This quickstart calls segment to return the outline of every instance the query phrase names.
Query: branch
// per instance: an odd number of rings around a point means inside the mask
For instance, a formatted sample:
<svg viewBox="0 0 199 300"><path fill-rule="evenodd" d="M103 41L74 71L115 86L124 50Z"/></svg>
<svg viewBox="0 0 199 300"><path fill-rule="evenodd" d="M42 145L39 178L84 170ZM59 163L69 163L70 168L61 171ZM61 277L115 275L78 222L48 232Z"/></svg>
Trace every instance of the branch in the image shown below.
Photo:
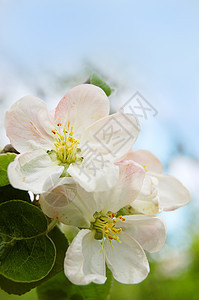
<svg viewBox="0 0 199 300"><path fill-rule="evenodd" d="M19 153L11 144L7 144L0 153L0 154L7 153L7 152L19 154Z"/></svg>

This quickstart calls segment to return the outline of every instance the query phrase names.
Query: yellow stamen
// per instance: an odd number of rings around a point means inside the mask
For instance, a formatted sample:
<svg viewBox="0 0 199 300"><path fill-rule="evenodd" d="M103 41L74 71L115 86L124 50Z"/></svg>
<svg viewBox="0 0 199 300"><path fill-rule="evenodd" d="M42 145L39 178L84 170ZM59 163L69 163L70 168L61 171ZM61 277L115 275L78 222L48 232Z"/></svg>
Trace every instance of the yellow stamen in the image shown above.
<svg viewBox="0 0 199 300"><path fill-rule="evenodd" d="M54 144L58 149L60 146L61 145L57 142L55 142Z"/></svg>
<svg viewBox="0 0 199 300"><path fill-rule="evenodd" d="M143 167L146 173L147 171L148 173L148 170L146 166L147 165L143 165Z"/></svg>
<svg viewBox="0 0 199 300"><path fill-rule="evenodd" d="M59 129L51 130L51 131L55 136L55 141L54 145L56 148L55 153L56 151L57 157L62 163L66 163L69 164L76 161L77 159L80 163L82 161L82 157L81 156L77 154L78 148L79 143L80 145L80 141L75 139L73 136L74 135L73 126L71 126L70 132L64 127L63 129ZM61 127L62 125L61 123L57 123L57 127ZM68 122L68 130L70 126L70 122Z"/></svg>
<svg viewBox="0 0 199 300"><path fill-rule="evenodd" d="M99 216L99 213L97 213L97 217L95 222L93 223L92 227L95 231L96 230L95 238L99 240L102 240L101 244L102 244L101 252L102 252L104 245L104 239L109 239L112 249L113 247L112 240L118 241L120 244L121 242L118 235L119 234L122 232L122 228L116 228L115 226L119 219L123 221L125 221L125 217L122 216L122 215L117 218L115 214L116 213L111 213L105 216L106 215Z"/></svg>

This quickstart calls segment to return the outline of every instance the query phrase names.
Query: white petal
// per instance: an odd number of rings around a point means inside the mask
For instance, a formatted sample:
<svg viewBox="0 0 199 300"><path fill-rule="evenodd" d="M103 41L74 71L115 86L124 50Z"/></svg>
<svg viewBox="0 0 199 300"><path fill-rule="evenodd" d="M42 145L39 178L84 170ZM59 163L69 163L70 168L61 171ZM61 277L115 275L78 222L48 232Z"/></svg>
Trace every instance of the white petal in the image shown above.
<svg viewBox="0 0 199 300"><path fill-rule="evenodd" d="M5 121L6 133L11 143L19 152L23 152L30 151L38 149L51 150L54 140L51 131L54 127L50 119L46 105L41 99L34 97L30 96L26 96L16 102L6 113Z"/></svg>
<svg viewBox="0 0 199 300"><path fill-rule="evenodd" d="M109 242L106 238L105 245L106 262L114 277L118 281L125 284L136 284L144 280L147 276L149 272L149 267L147 259L145 253L141 247L134 239L124 232L120 232L119 236L121 244L117 241L112 241L113 248L112 249Z"/></svg>
<svg viewBox="0 0 199 300"><path fill-rule="evenodd" d="M152 217L141 215L128 215L130 216L125 216L126 221L118 223L117 226L122 227L123 231L124 231L138 242L143 248L144 249L150 252L156 252L161 250L165 243L166 235L166 226L163 219L162 219L158 217Z"/></svg>
<svg viewBox="0 0 199 300"><path fill-rule="evenodd" d="M43 188L44 191L49 191L49 192L59 186L66 185L66 184L70 185L71 184L75 184L75 180L74 182L73 178L69 177L65 176L67 177L62 177L54 179L54 178L50 176L48 177L47 177L44 183ZM63 167L62 165L61 167Z"/></svg>
<svg viewBox="0 0 199 300"><path fill-rule="evenodd" d="M139 133L140 128L138 123L136 119L133 115L129 114L116 113L110 116L105 117L101 119L93 124L86 130L81 138L82 145L88 145L91 150L103 154L105 160L117 162L130 151Z"/></svg>
<svg viewBox="0 0 199 300"><path fill-rule="evenodd" d="M62 98L57 107L55 113L55 117L57 121L63 123L64 125L69 122L74 128L75 136L78 137L80 136L82 131L96 121L101 118L109 114L109 108L110 106L108 98L102 89L98 87L91 84L83 84L73 88Z"/></svg>
<svg viewBox="0 0 199 300"><path fill-rule="evenodd" d="M154 199L150 200L149 199L143 200L145 199L140 200L138 195L138 199L137 199L131 203L131 206L134 210L134 212L139 213L146 214L144 215L152 216L159 213L159 198Z"/></svg>
<svg viewBox="0 0 199 300"><path fill-rule="evenodd" d="M154 154L147 150L138 150L136 151L131 151L126 155L125 159L129 159L133 160L143 166L146 166L146 169L152 172L158 173L162 173L163 171L163 167L160 161Z"/></svg>
<svg viewBox="0 0 199 300"><path fill-rule="evenodd" d="M74 239L68 249L66 255L64 264L64 268L65 274L72 283L78 285L86 285L92 282L99 284L103 284L106 280L105 271L105 264L104 253L100 253L101 247L100 242L94 239L94 232L90 232L89 230L81 230Z"/></svg>
<svg viewBox="0 0 199 300"><path fill-rule="evenodd" d="M98 191L104 191L109 189L113 187L116 183L118 179L119 175L119 170L118 166L117 166L112 163L101 160L101 162L98 158L102 156L94 156L92 160L87 161L86 157L81 165L73 164L70 165L67 171L73 178L76 182L80 184L85 190L89 192Z"/></svg>
<svg viewBox="0 0 199 300"><path fill-rule="evenodd" d="M145 214L146 215L153 215L158 213L159 211L159 206L158 187L158 179L153 176L152 176L150 172L146 172L146 173L141 190L136 199L136 200L131 203L131 205L136 212Z"/></svg>
<svg viewBox="0 0 199 300"><path fill-rule="evenodd" d="M111 189L105 192L95 193L95 198L97 202L101 203L101 208L105 213L108 211L117 212L122 208L130 204L137 196L142 186L143 180L144 180L145 172L143 168L135 162L126 160L119 163L117 163L120 172L118 181L115 186Z"/></svg>
<svg viewBox="0 0 199 300"><path fill-rule="evenodd" d="M10 182L14 187L22 190L26 190L31 191L36 194L40 194L53 187L53 186L58 180L64 170L64 166L59 166L54 164L47 153L43 150L35 150L35 151L24 153L17 156L13 162L9 164L8 171L8 177ZM45 185L46 181L48 181L48 185Z"/></svg>
<svg viewBox="0 0 199 300"><path fill-rule="evenodd" d="M158 184L159 193L160 209L162 209L166 211L169 211L174 210L183 206L189 203L191 199L189 191L185 188L181 182L175 178L171 176L165 175L160 175L154 174L158 179L159 183Z"/></svg>
<svg viewBox="0 0 199 300"><path fill-rule="evenodd" d="M97 210L96 204L92 196L92 194L85 191L80 187L75 184L68 184L66 185L62 185L49 192L43 193L40 197L40 202L41 208L46 215L51 218L56 219L65 224L74 226L79 227L90 228L90 222L94 220L93 215Z"/></svg>

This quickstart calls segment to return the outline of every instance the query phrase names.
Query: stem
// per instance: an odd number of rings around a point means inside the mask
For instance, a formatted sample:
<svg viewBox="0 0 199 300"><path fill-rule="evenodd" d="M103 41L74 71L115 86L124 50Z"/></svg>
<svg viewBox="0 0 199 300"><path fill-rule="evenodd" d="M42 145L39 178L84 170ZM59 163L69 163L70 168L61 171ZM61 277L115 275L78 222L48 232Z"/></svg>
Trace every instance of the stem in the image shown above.
<svg viewBox="0 0 199 300"><path fill-rule="evenodd" d="M56 225L58 221L56 220L52 220L51 224L50 222L47 229L47 232L51 231L55 226Z"/></svg>

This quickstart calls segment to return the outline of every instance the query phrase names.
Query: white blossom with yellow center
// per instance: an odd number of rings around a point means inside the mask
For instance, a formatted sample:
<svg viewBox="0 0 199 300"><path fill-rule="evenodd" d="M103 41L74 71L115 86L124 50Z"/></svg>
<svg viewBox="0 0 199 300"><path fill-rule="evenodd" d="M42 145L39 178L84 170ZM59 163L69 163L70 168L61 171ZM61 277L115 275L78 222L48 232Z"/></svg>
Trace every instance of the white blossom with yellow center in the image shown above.
<svg viewBox="0 0 199 300"><path fill-rule="evenodd" d="M130 284L139 282L145 279L149 271L149 265L144 250L151 252L159 251L162 247L165 241L166 233L164 222L158 217L151 217L140 215L135 215L125 216L120 214L121 209L126 206L137 197L143 183L145 172L143 168L132 161L123 161L118 164L120 171L120 175L115 187L105 192L98 192L88 193L78 185L65 185L58 187L49 193L46 193L40 196L40 204L44 213L51 218L56 219L64 224L78 227L80 230L70 245L66 253L64 267L66 275L71 282L78 285L88 284L92 282L102 284L106 281L106 272L105 263L112 272L115 279L122 283Z"/></svg>
<svg viewBox="0 0 199 300"><path fill-rule="evenodd" d="M13 162L9 165L8 172L8 176L11 184L18 189L29 190L36 194L40 194L61 184L68 184L72 182L76 182L89 192L94 191L102 191L107 190L114 186L117 181L119 172L118 168L113 162L119 161L131 148L139 133L139 126L135 117L129 114L127 119L123 114L118 113L110 116L109 111L110 106L108 98L101 88L89 84L85 84L75 87L69 91L61 100L54 111L48 112L45 102L35 97L27 96L17 101L6 113L5 122L6 132L9 139L14 148L20 153ZM123 139L127 141L123 147L119 147L116 153L114 134L116 135L118 131L113 128L113 137L109 138L107 144L103 147L99 139L97 140L95 136L97 132L102 131L100 136L103 136L103 129L109 121L113 121L113 127L121 123L120 133Z"/></svg>

